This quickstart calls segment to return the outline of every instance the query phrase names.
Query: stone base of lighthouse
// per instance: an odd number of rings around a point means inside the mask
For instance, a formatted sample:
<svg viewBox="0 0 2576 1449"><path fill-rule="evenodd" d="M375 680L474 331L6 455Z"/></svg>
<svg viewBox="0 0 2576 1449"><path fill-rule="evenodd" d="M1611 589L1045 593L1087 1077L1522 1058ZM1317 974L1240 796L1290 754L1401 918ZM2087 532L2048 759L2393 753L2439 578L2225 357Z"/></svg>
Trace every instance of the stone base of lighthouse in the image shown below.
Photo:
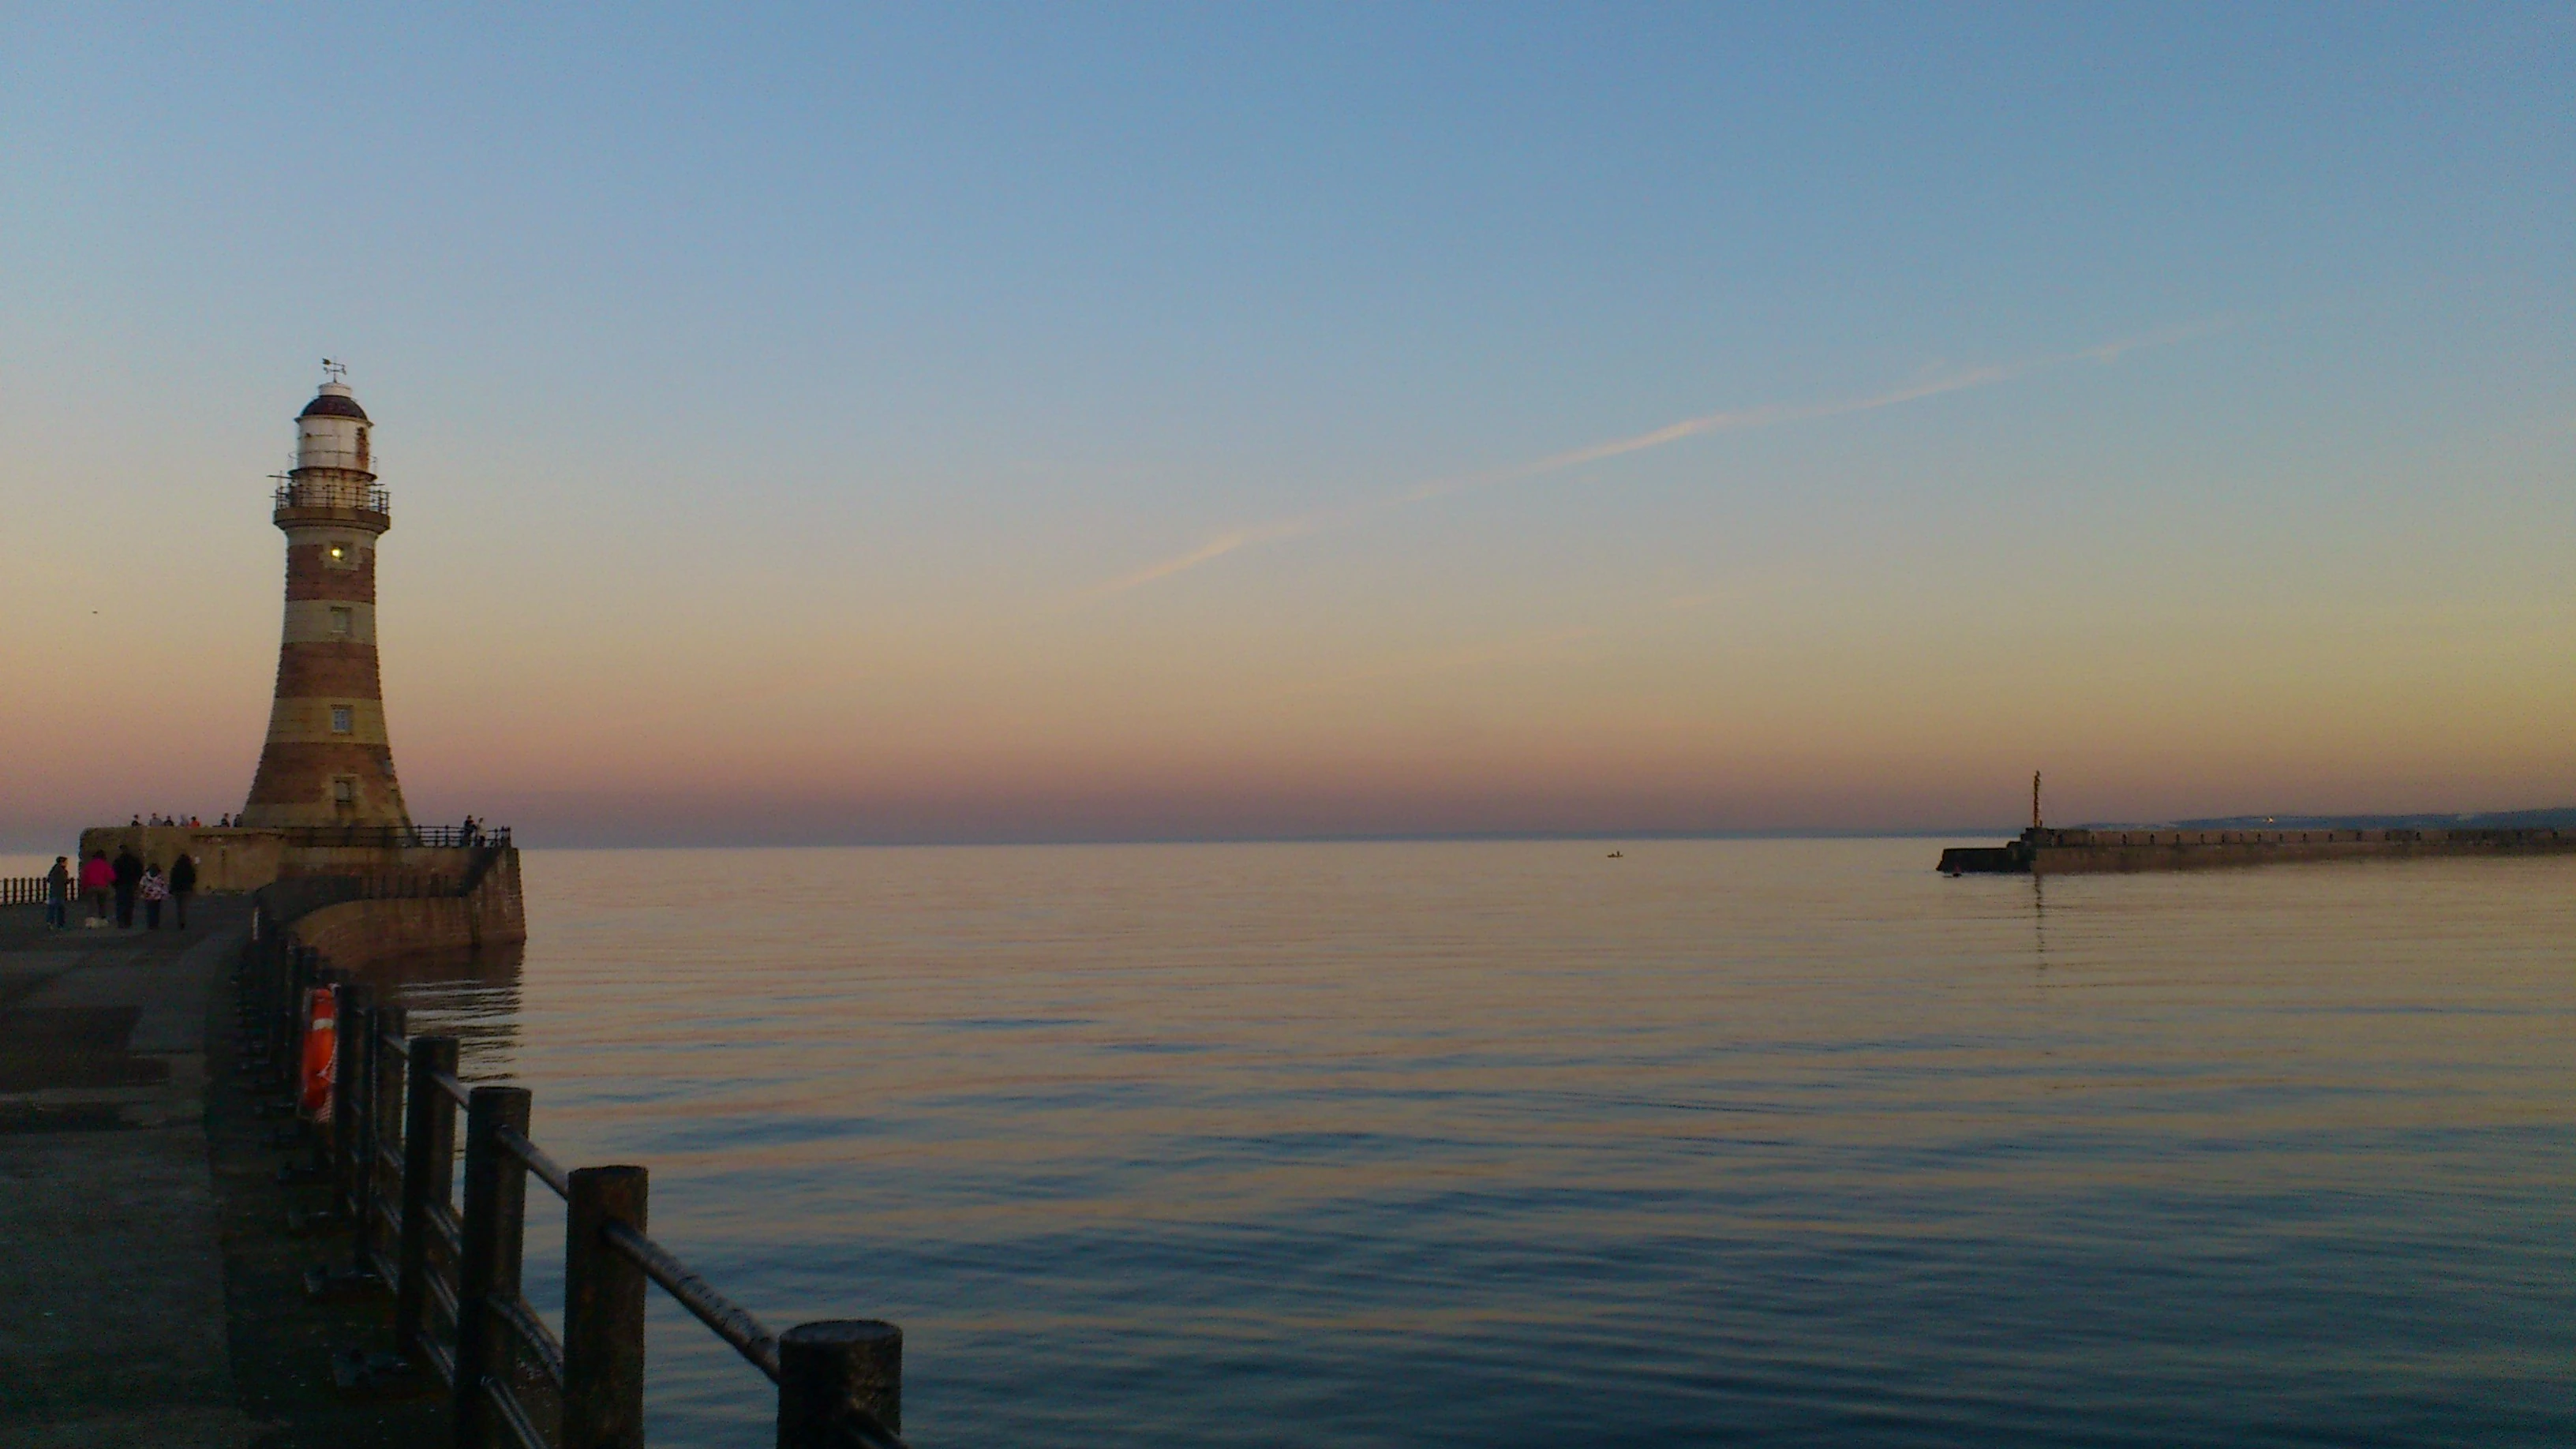
<svg viewBox="0 0 2576 1449"><path fill-rule="evenodd" d="M466 949L526 939L518 852L505 838L473 845L447 844L453 832L430 830L390 832L375 828L125 826L92 827L80 833L80 859L101 850L112 860L125 851L166 870L183 852L197 864L200 892L282 892L297 908L272 915L300 915L326 906L388 951Z"/></svg>

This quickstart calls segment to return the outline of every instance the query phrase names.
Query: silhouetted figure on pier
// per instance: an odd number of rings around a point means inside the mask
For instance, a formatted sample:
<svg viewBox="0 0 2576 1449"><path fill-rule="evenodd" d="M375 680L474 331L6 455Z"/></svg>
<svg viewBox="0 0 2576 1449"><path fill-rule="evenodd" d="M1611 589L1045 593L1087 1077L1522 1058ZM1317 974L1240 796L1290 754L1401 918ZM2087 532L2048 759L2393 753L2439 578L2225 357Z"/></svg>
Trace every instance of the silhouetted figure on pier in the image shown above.
<svg viewBox="0 0 2576 1449"><path fill-rule="evenodd" d="M45 917L47 926L55 931L67 928L67 907L73 878L65 856L58 856L45 879Z"/></svg>
<svg viewBox="0 0 2576 1449"><path fill-rule="evenodd" d="M187 926L187 904L197 884L197 867L191 856L182 852L174 861L168 874L168 886L175 917L175 929L185 930Z"/></svg>
<svg viewBox="0 0 2576 1449"><path fill-rule="evenodd" d="M119 929L130 929L133 924L136 895L144 872L144 864L129 848L122 848L113 863L113 887L116 911L116 923Z"/></svg>
<svg viewBox="0 0 2576 1449"><path fill-rule="evenodd" d="M147 866L139 882L138 891L143 904L147 929L155 931L160 929L163 902L169 897L169 883L156 862Z"/></svg>

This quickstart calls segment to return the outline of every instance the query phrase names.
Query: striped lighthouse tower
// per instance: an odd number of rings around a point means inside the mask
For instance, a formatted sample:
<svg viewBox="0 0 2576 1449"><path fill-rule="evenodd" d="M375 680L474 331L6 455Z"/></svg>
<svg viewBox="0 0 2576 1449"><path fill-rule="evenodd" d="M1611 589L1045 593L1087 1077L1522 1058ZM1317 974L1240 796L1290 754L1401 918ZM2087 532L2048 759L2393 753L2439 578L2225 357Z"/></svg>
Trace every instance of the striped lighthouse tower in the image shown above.
<svg viewBox="0 0 2576 1449"><path fill-rule="evenodd" d="M342 379L344 368L325 362L328 379L299 416L296 463L274 493L274 522L287 535L284 622L272 713L262 754L240 822L251 827L331 825L409 826L393 765L382 704L375 622L376 543L390 525L388 496L372 470L369 418Z"/></svg>

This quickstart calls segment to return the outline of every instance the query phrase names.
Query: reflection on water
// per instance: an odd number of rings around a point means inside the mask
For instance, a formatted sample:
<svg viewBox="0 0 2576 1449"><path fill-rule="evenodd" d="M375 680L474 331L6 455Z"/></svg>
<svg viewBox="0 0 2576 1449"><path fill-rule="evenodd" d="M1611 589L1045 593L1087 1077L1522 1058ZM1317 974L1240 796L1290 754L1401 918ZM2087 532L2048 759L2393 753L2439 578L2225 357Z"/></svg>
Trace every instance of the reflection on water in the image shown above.
<svg viewBox="0 0 2576 1449"><path fill-rule="evenodd" d="M2041 969L2045 969L2047 963L2045 877L2035 872L2029 877L2035 961Z"/></svg>
<svg viewBox="0 0 2576 1449"><path fill-rule="evenodd" d="M2428 861L2056 880L1936 876L1937 841L1596 845L1523 843L529 854L526 966L414 977L407 998L475 1032L535 1090L535 1134L566 1161L648 1163L655 1234L774 1323L866 1313L907 1327L906 1419L923 1445L1709 1443L2571 1443L2576 1178L2576 860ZM758 1376L657 1298L651 1374L654 1443L755 1443L768 1409Z"/></svg>
<svg viewBox="0 0 2576 1449"><path fill-rule="evenodd" d="M412 1035L450 1035L459 1039L459 1075L469 1080L506 1080L516 1075L524 946L509 942L475 951L416 952L373 963L361 974L383 1000L406 1008L406 1030Z"/></svg>

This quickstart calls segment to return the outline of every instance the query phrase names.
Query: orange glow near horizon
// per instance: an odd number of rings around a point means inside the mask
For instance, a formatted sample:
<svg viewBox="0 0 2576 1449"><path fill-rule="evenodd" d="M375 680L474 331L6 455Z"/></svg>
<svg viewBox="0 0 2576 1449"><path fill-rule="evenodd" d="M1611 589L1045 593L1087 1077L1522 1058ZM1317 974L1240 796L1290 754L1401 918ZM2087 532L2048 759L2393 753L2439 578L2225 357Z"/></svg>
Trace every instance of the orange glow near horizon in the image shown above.
<svg viewBox="0 0 2576 1449"><path fill-rule="evenodd" d="M2576 630L2555 598L2466 581L2353 588L2297 574L2159 588L2155 570L2039 572L1999 590L1984 567L1943 578L1889 545L1852 572L1792 559L1655 589L1600 575L1448 603L1400 575L1340 576L1325 595L1292 558L1238 581L1213 572L1089 609L1062 611L1040 585L988 596L916 576L799 607L778 580L681 600L601 556L549 593L496 594L447 577L399 522L387 541L382 633L395 758L423 819L475 813L518 823L533 842L1061 839L1460 832L1947 828L2011 824L2030 768L2047 768L2058 819L2145 819L2246 812L2521 808L2576 801L2569 674L2542 661L2576 657ZM15 784L6 829L31 844L134 812L235 810L258 748L273 641L275 542L250 535L219 580L201 553L190 642L139 640L104 678L79 627L16 644L22 689L0 752L46 763ZM122 611L182 616L186 593L136 588L99 617Z"/></svg>

